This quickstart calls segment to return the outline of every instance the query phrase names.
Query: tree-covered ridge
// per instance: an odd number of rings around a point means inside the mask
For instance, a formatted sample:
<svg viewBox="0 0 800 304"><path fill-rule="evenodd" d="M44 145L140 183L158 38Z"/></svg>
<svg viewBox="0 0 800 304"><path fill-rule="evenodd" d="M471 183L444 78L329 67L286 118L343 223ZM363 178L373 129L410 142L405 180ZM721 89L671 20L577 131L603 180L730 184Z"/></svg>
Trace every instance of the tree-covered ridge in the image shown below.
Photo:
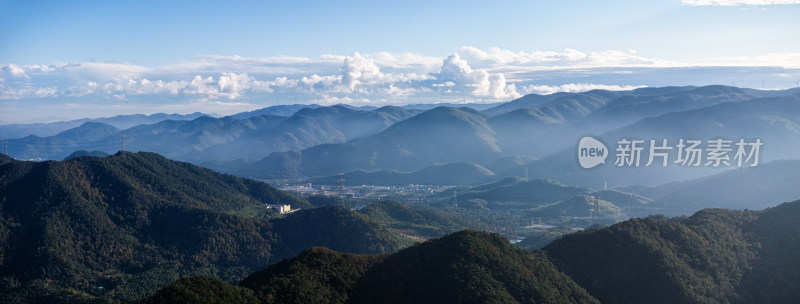
<svg viewBox="0 0 800 304"><path fill-rule="evenodd" d="M403 240L365 217L336 207L302 210L278 220L237 216L235 211L251 204L278 203L306 206L307 202L259 182L220 174L185 163L174 162L152 153L126 153L103 158L82 157L60 162L10 162L0 165L0 278L1 302L49 302L66 299L77 300L103 299L137 300L185 275L204 274L234 282L255 270L310 247L320 245L347 252L380 253L399 249Z"/></svg>
<svg viewBox="0 0 800 304"><path fill-rule="evenodd" d="M651 217L642 219L633 219L599 230L568 235L544 248L544 252L557 266L604 303L787 303L795 301L800 294L800 258L797 254L800 246L796 236L800 231L796 219L800 214L800 200L761 211L739 211L719 209L705 209L688 218Z"/></svg>
<svg viewBox="0 0 800 304"><path fill-rule="evenodd" d="M586 291L557 269L541 254L528 252L511 245L508 240L498 235L468 230L464 230L419 244L390 255L370 269L360 278L351 294L350 303L593 303L597 302Z"/></svg>
<svg viewBox="0 0 800 304"><path fill-rule="evenodd" d="M212 277L206 276L195 276L182 278L170 285L160 290L152 297L144 299L139 303L144 304L166 304L189 303L227 303L258 304L259 302L252 290L246 288L231 285Z"/></svg>
<svg viewBox="0 0 800 304"><path fill-rule="evenodd" d="M705 209L690 217L669 218L662 216L633 219L607 227L570 234L535 252L527 252L512 246L499 235L466 230L421 243L392 254L378 255L359 255L341 254L322 248L311 249L250 276L240 284L253 290L261 303L585 303L600 301L604 303L794 303L800 296L800 243L800 227L796 220L800 214L800 200L761 211Z"/></svg>
<svg viewBox="0 0 800 304"><path fill-rule="evenodd" d="M0 154L0 165L4 165L3 164L16 161L17 160L15 160L9 156L4 154Z"/></svg>
<svg viewBox="0 0 800 304"><path fill-rule="evenodd" d="M335 252L323 247L314 247L290 259L286 259L265 269L252 274L239 284L254 291L262 303L346 303L350 292L357 282L371 267L385 259L387 255L360 255Z"/></svg>
<svg viewBox="0 0 800 304"><path fill-rule="evenodd" d="M391 228L405 231L416 236L425 238L440 237L464 228L477 225L463 218L455 216L447 216L435 210L427 210L420 208L412 208L407 205L394 201L381 201L369 205L358 211L359 212Z"/></svg>
<svg viewBox="0 0 800 304"><path fill-rule="evenodd" d="M409 247L394 254L376 255L358 255L338 253L324 248L312 248L290 259L284 260L252 275L242 281L239 285L254 291L261 303L598 303L586 291L554 267L542 254L526 252L513 246L504 238L498 235L469 230L465 230ZM158 293L154 299L148 299L146 303L188 303L181 300L200 291L187 290L182 294ZM179 282L165 290L178 289L186 283ZM213 287L227 294L233 287ZM241 292L240 298L246 296L250 292Z"/></svg>

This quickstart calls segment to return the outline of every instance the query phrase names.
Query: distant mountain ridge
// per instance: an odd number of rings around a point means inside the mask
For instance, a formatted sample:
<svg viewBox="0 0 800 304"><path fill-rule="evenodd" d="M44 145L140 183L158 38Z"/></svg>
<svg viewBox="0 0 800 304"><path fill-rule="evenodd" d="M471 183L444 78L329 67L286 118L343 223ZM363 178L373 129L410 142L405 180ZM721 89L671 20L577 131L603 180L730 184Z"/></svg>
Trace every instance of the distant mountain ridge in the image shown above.
<svg viewBox="0 0 800 304"><path fill-rule="evenodd" d="M112 117L92 119L87 118L67 121L63 121L47 123L13 124L0 125L0 137L15 138L19 138L34 135L40 137L52 136L69 129L77 127L87 122L95 122L107 124L119 129L126 129L141 124L150 124L165 120L190 120L201 116L210 115L202 113L197 112L185 115L179 114L168 114L160 113L148 115L139 114L129 115L121 115Z"/></svg>
<svg viewBox="0 0 800 304"><path fill-rule="evenodd" d="M287 117L293 115L298 111L302 109L309 108L314 108L321 107L321 105L315 104L292 104L290 105L279 105L271 106L252 111L238 113L230 116L239 119L245 119L256 116L270 115L279 116L283 116Z"/></svg>
<svg viewBox="0 0 800 304"><path fill-rule="evenodd" d="M485 167L472 163L449 163L445 164L435 164L414 172L386 171L371 171L358 170L345 173L342 176L346 185L403 185L414 184L437 185L470 185L488 182L495 178L495 174ZM333 185L338 184L339 175L334 176L313 178L308 181L317 184L322 184Z"/></svg>
<svg viewBox="0 0 800 304"><path fill-rule="evenodd" d="M542 159L557 152L563 158L570 154L560 152L575 144L582 135L609 133L618 128L669 117L674 120L677 114L728 105L735 107L741 103L751 103L762 96L773 96L766 99L792 99L791 90L769 92L722 86L682 87L648 88L620 92L597 90L580 93L564 93L549 95L532 95L480 112L465 108L438 107L396 123L377 134L332 145L325 144L299 150L274 153L261 160L217 165L219 170L239 174L236 168L251 170L258 168L260 178L303 178L332 175L343 172L362 170L369 171L392 171L412 172L439 162L474 162L485 166L497 160L516 155ZM520 164L531 168L531 176L554 178L549 176L553 166L574 165L563 160L553 163L550 156L547 160L539 160L541 170L535 170L526 161ZM522 175L524 168L505 167L500 174ZM660 125L663 130L677 130L681 124ZM569 177L568 183L584 183L575 179L581 173ZM778 115L791 115L791 103L786 103L787 111ZM726 115L748 115L743 113L728 111ZM698 176L709 173L698 171Z"/></svg>
<svg viewBox="0 0 800 304"><path fill-rule="evenodd" d="M50 137L29 137L9 140L9 153L22 159L62 159L75 150L98 150L112 153L122 149L123 133L127 150L157 152L171 158L198 163L220 159L227 160L243 158L260 159L272 152L300 149L322 144L342 142L381 131L396 122L414 116L418 111L392 107L385 107L369 111L339 105L331 107L301 108L289 117L270 115L243 115L241 119L231 116L219 118L204 116L191 120L165 120L150 124L144 124L123 130L102 127L100 123L90 122ZM76 138L72 134L97 134L89 138Z"/></svg>
<svg viewBox="0 0 800 304"><path fill-rule="evenodd" d="M565 183L596 187L607 181L613 187L636 183L655 184L710 175L720 171L706 169L657 171L631 174L605 166L591 171L577 169L573 151L578 139L588 135L600 138L610 147L620 136L676 139L701 133L719 136L756 138L762 135L772 143L763 152L764 161L795 158L797 131L800 127L796 114L797 90L765 91L716 85L701 87L644 88L628 91L593 91L544 95L531 95L481 111L466 107L457 108L441 106L428 110L410 110L397 106L372 107L297 105L277 106L220 118L204 117L187 121L168 120L118 131L99 125L90 124L71 132L88 134L80 140L66 133L44 138L32 137L9 140L9 154L21 159L62 159L77 150L115 152L121 149L124 133L126 149L134 151L154 151L173 159L189 161L223 172L261 179L300 180L330 176L350 172L414 172L437 164L454 163L473 163L491 170L497 177L524 176L555 179ZM277 116L264 113L292 113L292 117ZM696 129L687 124L703 124Z"/></svg>
<svg viewBox="0 0 800 304"><path fill-rule="evenodd" d="M688 140L693 139L702 140L705 144L708 140L723 139L734 141L744 139L748 142L753 142L758 138L764 145L759 154L759 163L765 163L773 160L797 158L800 150L800 94L774 97L760 98L734 102L725 102L702 108L665 114L640 120L624 127L593 136L604 143L613 151L615 150L617 141L624 138L633 139L653 140L668 139L670 145L674 147L680 139ZM672 181L691 179L722 172L735 167L723 166L716 168L705 166L694 168L682 167L673 163L677 158L677 150L672 150L671 163L668 167L657 166L645 167L646 159L637 167L621 167L614 165L616 154L609 155L605 165L589 170L581 168L576 161L578 135L570 146L548 157L542 158L531 165L536 168L531 176L552 178L570 184L599 186L606 182L613 186L638 184L657 185Z"/></svg>
<svg viewBox="0 0 800 304"><path fill-rule="evenodd" d="M486 123L487 115L468 108L458 108L438 107L394 124L379 133L342 143L320 145L298 151L280 152L273 153L261 160L250 164L224 164L229 168L260 168L260 178L273 178L311 176L322 176L360 169L367 170L392 170L415 171L427 166L444 162L487 162L500 156L501 152L490 126ZM236 169L231 170L219 169L223 171L237 173Z"/></svg>

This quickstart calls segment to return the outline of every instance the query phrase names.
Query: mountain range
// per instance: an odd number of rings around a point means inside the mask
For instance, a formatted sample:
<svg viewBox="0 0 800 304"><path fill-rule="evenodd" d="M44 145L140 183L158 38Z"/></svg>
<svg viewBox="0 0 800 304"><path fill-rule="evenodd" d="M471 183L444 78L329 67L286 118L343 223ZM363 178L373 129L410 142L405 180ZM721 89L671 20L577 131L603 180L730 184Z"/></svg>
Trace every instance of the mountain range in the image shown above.
<svg viewBox="0 0 800 304"><path fill-rule="evenodd" d="M75 150L96 150L112 153L122 149L123 139L127 150L157 152L171 158L200 163L206 161L246 158L262 158L271 152L300 149L326 143L341 142L380 131L392 124L410 117L419 111L393 107L385 107L369 111L353 109L345 106L338 105L329 107L303 107L290 116L279 116L271 114L255 115L237 115L219 118L203 116L190 120L175 120L169 119L150 124L141 124L124 130L102 122L86 122L75 128L66 130L52 136L42 137L32 135L21 138L8 140L10 154L22 159L62 159ZM285 111L275 111L262 111L262 113L285 113ZM83 133L82 137L75 136Z"/></svg>
<svg viewBox="0 0 800 304"><path fill-rule="evenodd" d="M517 155L539 160L516 168L507 168L497 176L521 175L525 166L531 167L531 176L552 178L569 183L596 186L611 178L613 186L623 185L633 181L655 184L713 174L714 170L667 170L669 174L648 174L635 171L627 179L617 175L593 174L599 170L581 172L575 161L575 145L582 136L594 134L613 149L618 137L641 138L690 138L698 129L696 123L711 136L753 139L763 134L773 147L763 155L765 160L794 157L798 96L794 90L767 92L722 86L704 87L676 87L641 89L625 92L593 91L578 93L526 97L480 112L466 108L441 107L432 109L395 124L378 133L336 144L325 144L295 151L275 152L260 161L239 161L209 165L223 171L241 174L237 169L258 170L260 178L294 178L327 176L359 170L412 172L442 162L471 162L488 167L498 160ZM590 174L594 179L582 178Z"/></svg>
<svg viewBox="0 0 800 304"><path fill-rule="evenodd" d="M610 154L606 165L587 170L578 166L576 160L577 142L559 152L543 158L532 164L533 170L532 176L552 178L566 183L597 186L607 181L613 186L638 184L657 185L669 182L702 177L737 167L734 157L737 141L743 139L750 143L759 140L763 145L760 150L759 163L782 159L797 159L800 147L800 95L760 98L736 102L727 102L708 107L685 111L669 113L640 120L627 126L600 134L594 137L607 145ZM673 163L677 158L677 141L682 140L702 140L704 148L708 147L708 141L718 139L730 140L732 149L730 159L733 165L714 168L710 166L688 167ZM614 162L616 144L622 139L643 139L648 145L645 151L649 151L649 140L655 140L660 144L661 139L668 139L668 144L673 147L669 165L663 168L660 164L646 167L647 158L641 159L640 167L616 166ZM706 163L706 153L701 158Z"/></svg>
<svg viewBox="0 0 800 304"><path fill-rule="evenodd" d="M87 118L74 120L45 123L15 124L10 124L0 125L0 137L9 138L19 138L34 135L40 137L45 137L55 135L59 133L79 126L87 122L94 122L107 124L119 129L125 129L142 124L150 124L159 122L165 120L191 120L208 114L196 112L191 114L184 115L178 114L168 114L160 113L148 115L139 114L129 115L121 115L112 117L92 119Z"/></svg>
<svg viewBox="0 0 800 304"><path fill-rule="evenodd" d="M640 169L614 166L616 144L622 139L669 140L673 161L678 140L744 139L763 142L760 163L783 159L796 159L800 141L800 90L766 91L723 86L687 87L644 88L628 91L596 90L578 93L534 94L479 110L470 107L424 106L356 108L348 106L291 105L277 106L220 118L205 116L190 120L165 120L124 129L100 122L91 122L49 137L30 136L7 140L9 153L19 159L62 159L79 150L113 153L122 148L123 136L126 150L158 152L172 159L187 161L222 172L259 179L319 181L332 184L339 173L344 173L350 183L393 185L408 183L473 185L513 176L553 179L566 184L598 188L605 185L619 187L639 184L653 186L708 176L726 171L732 166L689 168L680 165L646 167L643 159ZM594 169L582 169L576 162L577 143L583 135L595 137L609 148L606 164ZM643 157L650 151L645 147Z"/></svg>

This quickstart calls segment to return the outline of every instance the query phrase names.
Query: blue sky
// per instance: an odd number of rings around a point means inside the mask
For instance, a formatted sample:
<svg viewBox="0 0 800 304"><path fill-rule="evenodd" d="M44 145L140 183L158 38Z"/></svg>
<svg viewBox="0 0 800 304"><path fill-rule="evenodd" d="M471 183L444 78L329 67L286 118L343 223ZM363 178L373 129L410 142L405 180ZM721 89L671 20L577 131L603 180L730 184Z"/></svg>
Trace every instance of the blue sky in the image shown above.
<svg viewBox="0 0 800 304"><path fill-rule="evenodd" d="M312 103L393 104L448 101L487 102L507 101L525 94L594 89L627 89L644 86L727 84L758 88L765 82L770 89L794 87L800 79L800 0L538 1L76 1L0 1L0 122L10 122L154 112L214 112L225 114L286 102Z"/></svg>

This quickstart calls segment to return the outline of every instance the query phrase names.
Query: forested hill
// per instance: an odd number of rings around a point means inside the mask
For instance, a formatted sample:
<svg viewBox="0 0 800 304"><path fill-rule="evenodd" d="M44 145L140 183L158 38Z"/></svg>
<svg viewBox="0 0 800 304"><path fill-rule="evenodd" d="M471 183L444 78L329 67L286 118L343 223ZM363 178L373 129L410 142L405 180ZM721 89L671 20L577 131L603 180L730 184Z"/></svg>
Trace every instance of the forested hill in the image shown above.
<svg viewBox="0 0 800 304"><path fill-rule="evenodd" d="M800 200L761 211L739 211L720 209L705 209L688 218L651 217L643 219L634 219L599 230L568 235L544 248L547 255L556 265L590 293L604 303L796 303L800 296L800 236L800 224L796 221L800 214Z"/></svg>
<svg viewBox="0 0 800 304"><path fill-rule="evenodd" d="M421 243L392 254L376 255L341 254L324 248L314 248L251 275L236 286L205 277L185 278L160 291L143 303L179 303L193 297L235 303L592 303L598 301L604 303L796 303L800 295L800 242L797 237L800 233L800 200L761 211L741 211L721 209L705 209L690 217L669 218L662 216L633 219L607 227L567 235L539 251L527 252L511 246L506 239L496 235L466 230Z"/></svg>
<svg viewBox="0 0 800 304"><path fill-rule="evenodd" d="M324 246L340 251L360 253L379 253L399 250L401 239L365 216L335 207L302 210L272 221L262 206L266 203L290 204L293 208L309 206L307 202L259 182L221 174L186 163L172 161L153 153L121 153L108 157L80 157L64 161L34 162L4 161L0 168L0 302L32 302L137 300L186 275L206 274L234 283L253 271L314 246Z"/></svg>
<svg viewBox="0 0 800 304"><path fill-rule="evenodd" d="M155 297L147 299L143 303L181 303L200 295L204 298L232 303L598 303L586 291L560 272L541 254L527 252L512 245L500 235L465 230L407 248L394 254L380 255L358 255L337 253L324 248L312 248L295 257L280 262L250 276L237 287L200 277L184 279L158 292Z"/></svg>

